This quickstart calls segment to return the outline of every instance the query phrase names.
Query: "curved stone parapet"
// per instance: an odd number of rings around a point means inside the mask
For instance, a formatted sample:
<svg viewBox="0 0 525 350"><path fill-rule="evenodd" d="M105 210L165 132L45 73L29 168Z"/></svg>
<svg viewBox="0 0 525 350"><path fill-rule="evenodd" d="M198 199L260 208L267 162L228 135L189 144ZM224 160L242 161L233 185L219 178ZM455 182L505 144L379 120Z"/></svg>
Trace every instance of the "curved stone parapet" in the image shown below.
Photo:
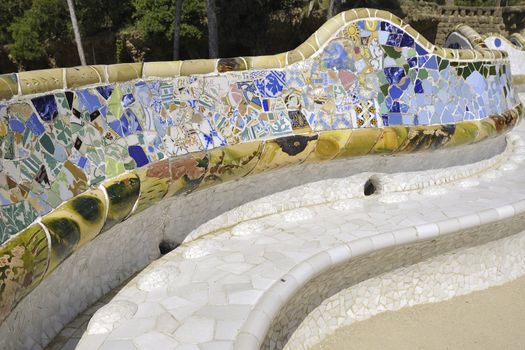
<svg viewBox="0 0 525 350"><path fill-rule="evenodd" d="M477 33L474 29L466 25L458 25L455 30L448 37L445 46L449 48L464 49L483 49L488 47L493 50L501 50L507 52L510 60L512 79L515 84L525 84L525 67L523 63L525 60L525 53L524 46L525 40L521 34L517 33L511 35L508 39L497 33L488 33L481 35Z"/></svg>
<svg viewBox="0 0 525 350"><path fill-rule="evenodd" d="M524 36L520 33L514 33L510 35L509 39L514 45L523 50L524 48L525 50L525 36Z"/></svg>
<svg viewBox="0 0 525 350"><path fill-rule="evenodd" d="M486 49L488 48L483 39L481 35L468 25L460 24L449 34L447 38L445 43L445 47L452 49Z"/></svg>
<svg viewBox="0 0 525 350"><path fill-rule="evenodd" d="M378 10L360 9L342 13L332 18L297 49L272 56L77 67L10 74L0 77L0 212L1 252L0 320L4 320L18 303L74 252L99 235L154 204L174 196L182 196L232 180L298 165L364 156L399 155L464 146L500 136L512 128L522 118L523 110L512 88L507 53L487 49L453 50L436 47L392 14Z"/></svg>

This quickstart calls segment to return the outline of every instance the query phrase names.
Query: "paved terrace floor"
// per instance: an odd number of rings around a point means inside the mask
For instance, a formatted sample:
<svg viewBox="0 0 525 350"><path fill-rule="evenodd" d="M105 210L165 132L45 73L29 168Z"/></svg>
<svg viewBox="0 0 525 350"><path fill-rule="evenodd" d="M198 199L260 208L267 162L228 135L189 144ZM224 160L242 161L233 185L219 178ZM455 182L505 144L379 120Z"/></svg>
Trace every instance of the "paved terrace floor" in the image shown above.
<svg viewBox="0 0 525 350"><path fill-rule="evenodd" d="M438 234L451 228L438 223L467 215L481 221L479 213L505 217L508 213L503 208L514 210L511 204L525 200L524 147L519 147L506 162L498 162L469 177L434 187L426 181L424 172L414 173L415 177L420 177L423 185L419 190L386 193L310 206L270 215L219 230L206 236L191 240L150 265L122 289L111 302L96 313L77 349L231 349L240 330L250 329L246 321L261 297L276 283L282 279L293 282L294 276L305 272L294 270L300 263L322 251L340 245L358 241L368 247L379 247L400 240ZM298 196L309 197L306 188L300 188L278 197L292 201ZM244 333L246 344L262 342L256 335ZM512 133L525 139L525 124L523 123ZM370 173L351 177L361 186ZM262 310L258 310L261 319L270 317ZM379 233L387 233L379 241L376 237ZM74 346L76 339L66 344ZM458 225L462 225L461 220L454 220ZM330 181L318 184L328 186ZM393 181L400 180L393 175ZM395 229L397 233L388 236Z"/></svg>

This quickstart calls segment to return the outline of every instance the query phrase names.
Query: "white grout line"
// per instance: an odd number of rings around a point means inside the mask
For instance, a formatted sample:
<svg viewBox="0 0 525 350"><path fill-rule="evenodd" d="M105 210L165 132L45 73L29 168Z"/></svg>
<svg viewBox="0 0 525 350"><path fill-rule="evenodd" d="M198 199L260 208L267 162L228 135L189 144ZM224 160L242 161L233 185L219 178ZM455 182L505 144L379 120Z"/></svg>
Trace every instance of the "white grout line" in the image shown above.
<svg viewBox="0 0 525 350"><path fill-rule="evenodd" d="M41 280L43 280L48 271L50 263L52 251L52 243L51 239L50 234L46 226L41 222L41 217L37 218L36 223L37 224L41 227L44 232L45 233L48 244L48 254L45 271L42 276Z"/></svg>

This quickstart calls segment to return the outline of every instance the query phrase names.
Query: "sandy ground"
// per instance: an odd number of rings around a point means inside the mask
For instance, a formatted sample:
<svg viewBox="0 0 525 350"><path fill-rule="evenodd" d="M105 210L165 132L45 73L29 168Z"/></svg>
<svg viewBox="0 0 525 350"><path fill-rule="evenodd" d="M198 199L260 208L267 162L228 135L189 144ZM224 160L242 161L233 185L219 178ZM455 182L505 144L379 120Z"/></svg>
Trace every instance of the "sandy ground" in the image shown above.
<svg viewBox="0 0 525 350"><path fill-rule="evenodd" d="M392 312L385 312L371 318L340 329L310 350L386 349L390 350L429 349L525 349L525 276L506 284L437 303L419 305Z"/></svg>

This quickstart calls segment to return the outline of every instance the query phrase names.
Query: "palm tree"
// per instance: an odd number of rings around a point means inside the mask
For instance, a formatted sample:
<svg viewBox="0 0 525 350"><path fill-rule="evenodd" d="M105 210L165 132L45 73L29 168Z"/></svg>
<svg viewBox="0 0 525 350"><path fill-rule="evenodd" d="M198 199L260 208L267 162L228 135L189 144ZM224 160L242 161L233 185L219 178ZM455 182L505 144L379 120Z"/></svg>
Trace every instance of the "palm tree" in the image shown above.
<svg viewBox="0 0 525 350"><path fill-rule="evenodd" d="M175 60L179 59L180 36L180 32L182 4L182 0L176 0L176 12L174 22L173 46L173 60Z"/></svg>
<svg viewBox="0 0 525 350"><path fill-rule="evenodd" d="M218 28L216 12L215 0L207 0L207 9L208 31L208 38L209 58L217 58L219 49L218 46Z"/></svg>
<svg viewBox="0 0 525 350"><path fill-rule="evenodd" d="M67 0L67 2L70 14L71 21L74 33L76 43L79 56L81 63L81 65L86 65L86 61L83 48L82 45L80 33L76 16L74 7L73 0Z"/></svg>

